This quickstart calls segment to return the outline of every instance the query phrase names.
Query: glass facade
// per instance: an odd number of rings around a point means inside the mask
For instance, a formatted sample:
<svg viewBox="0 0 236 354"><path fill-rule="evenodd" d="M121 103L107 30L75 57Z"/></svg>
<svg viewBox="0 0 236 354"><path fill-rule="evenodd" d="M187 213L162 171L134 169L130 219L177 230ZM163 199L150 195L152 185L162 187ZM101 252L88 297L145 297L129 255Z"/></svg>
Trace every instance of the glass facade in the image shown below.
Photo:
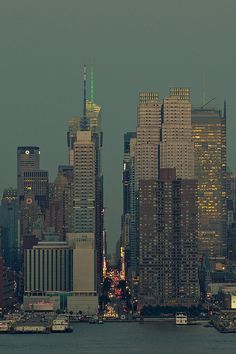
<svg viewBox="0 0 236 354"><path fill-rule="evenodd" d="M192 112L192 118L193 136L195 156L195 176L198 180L198 196L199 218L199 250L201 254L207 253L210 256L219 256L225 254L226 242L226 152L226 119L221 114L221 112L215 109L194 109Z"/></svg>

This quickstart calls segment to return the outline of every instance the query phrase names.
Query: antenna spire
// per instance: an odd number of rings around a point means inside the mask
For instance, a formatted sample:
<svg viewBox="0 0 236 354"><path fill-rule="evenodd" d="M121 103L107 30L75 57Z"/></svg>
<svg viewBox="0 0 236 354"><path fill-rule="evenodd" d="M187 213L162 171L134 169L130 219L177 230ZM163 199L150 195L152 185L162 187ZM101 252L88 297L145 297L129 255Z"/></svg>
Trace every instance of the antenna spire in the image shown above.
<svg viewBox="0 0 236 354"><path fill-rule="evenodd" d="M224 100L224 116L225 120L227 116L227 109L226 100Z"/></svg>
<svg viewBox="0 0 236 354"><path fill-rule="evenodd" d="M203 73L202 82L202 106L205 106L206 102L206 75L207 74Z"/></svg>
<svg viewBox="0 0 236 354"><path fill-rule="evenodd" d="M80 127L81 130L88 130L88 122L86 106L87 96L86 90L87 86L87 69L86 65L84 65L83 76L83 116L81 120Z"/></svg>
<svg viewBox="0 0 236 354"><path fill-rule="evenodd" d="M91 65L91 69L90 84L90 95L91 109L95 108L94 107L94 77L93 62Z"/></svg>
<svg viewBox="0 0 236 354"><path fill-rule="evenodd" d="M83 104L83 117L86 117L86 98L87 100L86 94L87 78L87 69L86 65L84 65L83 78L83 87L84 91Z"/></svg>

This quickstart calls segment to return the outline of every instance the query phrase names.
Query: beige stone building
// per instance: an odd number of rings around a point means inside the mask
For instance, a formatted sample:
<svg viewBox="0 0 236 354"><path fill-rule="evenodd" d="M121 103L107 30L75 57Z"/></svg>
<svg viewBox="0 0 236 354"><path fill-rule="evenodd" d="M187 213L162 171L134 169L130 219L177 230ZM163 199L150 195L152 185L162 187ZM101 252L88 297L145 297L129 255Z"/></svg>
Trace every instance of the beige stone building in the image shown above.
<svg viewBox="0 0 236 354"><path fill-rule="evenodd" d="M194 178L194 145L192 139L191 112L190 89L186 88L170 88L170 96L164 98L163 109L163 114L164 120L162 126L162 141L160 145L160 168L176 168L176 172L177 178L191 179Z"/></svg>
<svg viewBox="0 0 236 354"><path fill-rule="evenodd" d="M135 173L136 177L136 189L138 189L139 181L145 179L157 178L158 176L159 159L158 152L158 146L160 142L161 116L161 103L159 100L159 94L156 92L141 92L139 95L139 102L137 116L138 114L138 124L136 132L136 156L135 161L136 169Z"/></svg>

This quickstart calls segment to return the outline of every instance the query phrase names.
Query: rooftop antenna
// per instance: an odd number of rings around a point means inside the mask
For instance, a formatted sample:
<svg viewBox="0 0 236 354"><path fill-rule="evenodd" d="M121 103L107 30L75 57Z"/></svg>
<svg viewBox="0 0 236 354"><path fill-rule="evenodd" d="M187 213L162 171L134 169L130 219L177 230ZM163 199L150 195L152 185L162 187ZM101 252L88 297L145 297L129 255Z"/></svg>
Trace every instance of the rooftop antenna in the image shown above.
<svg viewBox="0 0 236 354"><path fill-rule="evenodd" d="M94 107L94 76L93 63L91 63L91 69L90 84L90 95L91 109L95 108Z"/></svg>
<svg viewBox="0 0 236 354"><path fill-rule="evenodd" d="M202 106L203 108L206 104L206 75L207 74L203 73L202 82Z"/></svg>
<svg viewBox="0 0 236 354"><path fill-rule="evenodd" d="M81 130L88 130L88 122L86 109L87 93L86 95L87 78L87 69L86 65L84 65L83 76L83 109L83 116L81 120L80 127Z"/></svg>
<svg viewBox="0 0 236 354"><path fill-rule="evenodd" d="M210 103L216 99L216 97L215 97L211 99L203 105L201 106L201 110L202 109Z"/></svg>
<svg viewBox="0 0 236 354"><path fill-rule="evenodd" d="M227 113L227 109L226 100L224 100L224 117L226 120Z"/></svg>
<svg viewBox="0 0 236 354"><path fill-rule="evenodd" d="M86 115L86 97L87 99L86 94L87 78L87 69L86 65L84 65L83 78L83 87L84 91L83 102L83 116L85 119Z"/></svg>

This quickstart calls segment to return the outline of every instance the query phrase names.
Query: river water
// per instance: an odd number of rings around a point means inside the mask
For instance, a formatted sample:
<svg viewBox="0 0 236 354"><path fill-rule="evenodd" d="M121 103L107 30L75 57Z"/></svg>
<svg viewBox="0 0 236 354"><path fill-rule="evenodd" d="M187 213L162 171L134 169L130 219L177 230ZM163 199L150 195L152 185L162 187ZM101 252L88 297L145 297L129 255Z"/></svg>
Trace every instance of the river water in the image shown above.
<svg viewBox="0 0 236 354"><path fill-rule="evenodd" d="M206 354L211 353L236 354L236 334L222 334L218 332L213 328L206 328L201 325L177 327L173 324L168 322L162 323L154 323L105 323L102 325L82 323L73 325L74 332L66 334L31 334L27 335L19 334L12 335L8 334L0 334L0 353L3 354L173 354Z"/></svg>

